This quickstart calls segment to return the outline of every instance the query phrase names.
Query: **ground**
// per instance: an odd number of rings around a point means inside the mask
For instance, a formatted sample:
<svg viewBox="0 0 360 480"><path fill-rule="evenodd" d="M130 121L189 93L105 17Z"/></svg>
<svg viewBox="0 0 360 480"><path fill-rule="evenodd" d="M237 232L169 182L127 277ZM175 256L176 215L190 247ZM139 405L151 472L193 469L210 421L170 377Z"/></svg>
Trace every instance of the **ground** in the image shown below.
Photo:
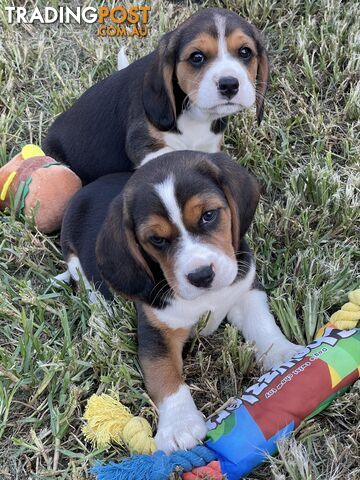
<svg viewBox="0 0 360 480"><path fill-rule="evenodd" d="M303 343L312 339L315 331L346 299L346 292L358 286L359 234L359 136L359 88L355 80L359 69L356 35L359 29L358 3L354 0L343 2L332 0L221 0L204 2L206 6L223 6L234 10L257 25L264 32L271 59L272 71L263 124L257 126L252 112L232 117L225 139L225 149L257 176L262 186L262 197L249 238L256 256L259 275L269 294L271 307L283 330L291 340ZM131 304L118 302L115 316L110 318L101 308L89 306L83 289L77 292L70 288L53 289L50 278L64 270L58 235L46 236L36 232L8 211L0 218L0 479L87 479L89 466L98 458L118 459L128 453L124 447L115 447L106 452L97 451L85 442L81 429L85 400L94 392L114 392L134 413L143 415L156 427L156 413L145 391L136 355L135 314ZM53 118L67 108L86 88L115 70L117 50L125 43L132 61L154 48L161 34L174 27L199 7L197 3L154 1L148 38L123 40L98 38L92 25L8 25L4 9L9 2L0 0L1 39L0 46L0 164L5 164L26 142L40 143ZM360 478L360 387L359 383L323 413L303 425L292 439L281 444L278 456L249 475L248 479L303 480L307 479L352 480ZM251 348L234 328L226 326L207 340L194 339L185 362L185 372L197 404L207 416L231 396L239 395L259 374ZM42 6L59 3L32 0L26 4ZM85 4L98 5L104 3L90 0Z"/></svg>

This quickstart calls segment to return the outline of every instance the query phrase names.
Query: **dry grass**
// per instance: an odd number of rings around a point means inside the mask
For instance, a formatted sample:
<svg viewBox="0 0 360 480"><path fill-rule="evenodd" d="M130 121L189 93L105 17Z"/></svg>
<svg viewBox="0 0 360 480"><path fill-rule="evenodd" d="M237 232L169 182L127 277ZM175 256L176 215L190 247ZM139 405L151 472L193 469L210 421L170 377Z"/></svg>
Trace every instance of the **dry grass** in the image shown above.
<svg viewBox="0 0 360 480"><path fill-rule="evenodd" d="M263 197L250 238L257 257L259 274L270 294L272 308L288 337L299 342L310 340L317 328L345 298L345 293L358 283L359 237L359 85L356 77L359 70L356 34L359 29L357 0L343 2L332 0L226 0L203 2L207 5L227 6L250 19L265 32L272 60L272 79L264 121L260 128L256 127L252 113L232 118L226 137L226 150L256 174L263 186ZM97 307L88 306L84 290L76 293L69 288L54 290L49 279L63 269L57 236L47 237L32 231L8 212L0 218L0 479L87 479L89 465L97 458L120 458L128 453L122 446L105 452L94 451L81 434L81 417L86 400L91 393L113 390L134 413L143 413L155 426L156 415L145 391L136 357L135 315L131 304L118 303L115 316L111 319ZM9 2L0 0L1 39L0 48L0 164L5 163L26 142L40 143L50 122L92 84L115 70L119 40L99 40L90 26L8 26L3 9ZM282 443L277 457L251 474L248 479L305 480L354 480L360 478L360 390L358 384L325 412L304 425L293 439ZM223 331L206 340L196 340L189 348L185 369L197 403L207 415L232 396L238 395L259 373L253 361L253 352L233 327L225 326ZM175 26L198 6L156 1L151 22L151 35L147 40L128 40L128 53L133 60L155 47L160 34ZM51 3L40 0L26 3L41 6ZM90 0L86 4L104 3Z"/></svg>

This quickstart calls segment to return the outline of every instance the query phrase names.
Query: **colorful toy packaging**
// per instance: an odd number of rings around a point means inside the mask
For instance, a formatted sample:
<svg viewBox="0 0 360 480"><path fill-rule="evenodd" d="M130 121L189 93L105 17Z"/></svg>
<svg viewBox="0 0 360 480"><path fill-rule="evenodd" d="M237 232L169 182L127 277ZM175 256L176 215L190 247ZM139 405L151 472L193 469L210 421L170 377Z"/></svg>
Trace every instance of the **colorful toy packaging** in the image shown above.
<svg viewBox="0 0 360 480"><path fill-rule="evenodd" d="M302 420L310 418L325 408L338 396L359 378L360 358L360 330L338 330L327 327L322 337L318 338L301 352L286 363L260 377L258 382L247 389L242 397L211 418L208 423L210 430L205 445L212 450L220 463L221 471L230 480L236 480L244 476L265 459L265 454L273 454L277 451L276 442L279 438L286 436L298 426Z"/></svg>

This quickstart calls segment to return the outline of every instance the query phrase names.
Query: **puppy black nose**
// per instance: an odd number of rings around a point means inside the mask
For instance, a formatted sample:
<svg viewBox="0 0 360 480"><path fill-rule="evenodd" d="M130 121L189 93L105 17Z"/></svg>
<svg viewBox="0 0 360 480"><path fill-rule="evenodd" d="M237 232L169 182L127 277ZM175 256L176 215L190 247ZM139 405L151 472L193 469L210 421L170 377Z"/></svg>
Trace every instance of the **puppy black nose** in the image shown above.
<svg viewBox="0 0 360 480"><path fill-rule="evenodd" d="M221 94L229 99L230 99L235 96L239 89L239 82L237 78L229 76L229 77L221 77L218 83L218 88Z"/></svg>
<svg viewBox="0 0 360 480"><path fill-rule="evenodd" d="M209 266L201 267L195 270L186 276L191 284L197 287L206 288L210 287L211 284L215 275L215 273L211 265Z"/></svg>

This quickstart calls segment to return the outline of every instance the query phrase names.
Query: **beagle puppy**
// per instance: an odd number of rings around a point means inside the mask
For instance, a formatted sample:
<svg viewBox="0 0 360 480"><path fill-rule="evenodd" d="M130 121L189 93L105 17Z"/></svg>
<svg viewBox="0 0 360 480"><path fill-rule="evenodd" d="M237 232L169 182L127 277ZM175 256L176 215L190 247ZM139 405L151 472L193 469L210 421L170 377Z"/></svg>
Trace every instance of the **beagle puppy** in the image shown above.
<svg viewBox="0 0 360 480"><path fill-rule="evenodd" d="M103 175L131 170L162 154L176 150L195 150L213 153L220 149L227 116L255 106L258 122L262 120L269 73L268 57L259 32L255 27L234 13L224 9L209 8L198 11L173 31L164 35L155 51L115 73L88 89L72 107L57 118L51 127L43 143L43 148L46 154L69 165L85 184Z"/></svg>
<svg viewBox="0 0 360 480"><path fill-rule="evenodd" d="M138 318L138 352L147 390L159 408L159 420L156 441L158 448L166 452L194 447L206 434L205 422L195 405L188 388L183 379L182 350L201 316L210 311L210 319L201 334L208 335L215 331L225 318L241 330L246 340L255 343L257 358L267 368L285 361L300 348L287 340L281 332L268 308L266 295L257 282L254 259L244 237L251 223L259 198L258 186L254 177L223 153L209 154L199 152L181 151L166 154L136 170L124 187L126 173L105 176L83 188L71 201L64 219L61 237L62 250L71 272L82 272L86 284L94 283L109 300L113 291L135 301Z"/></svg>

